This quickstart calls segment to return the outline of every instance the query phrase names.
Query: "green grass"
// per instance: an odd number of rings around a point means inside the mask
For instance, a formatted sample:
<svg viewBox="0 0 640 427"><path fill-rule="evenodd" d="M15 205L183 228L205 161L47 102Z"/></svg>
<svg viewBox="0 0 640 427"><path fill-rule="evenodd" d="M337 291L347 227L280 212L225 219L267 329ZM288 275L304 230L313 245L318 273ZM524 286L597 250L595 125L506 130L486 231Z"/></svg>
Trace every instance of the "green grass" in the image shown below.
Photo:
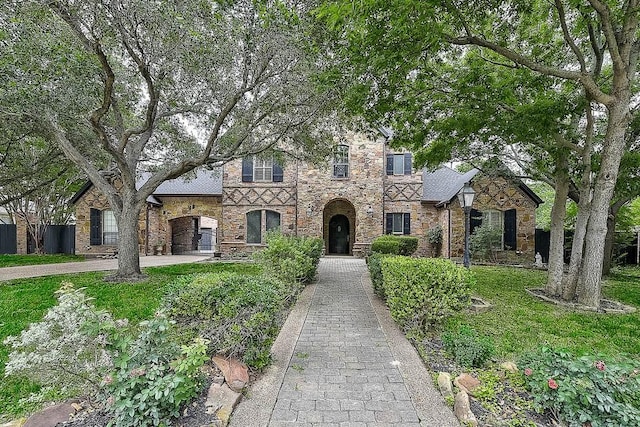
<svg viewBox="0 0 640 427"><path fill-rule="evenodd" d="M610 356L618 356L622 353L638 357L640 353L640 311L632 314L622 315L576 312L536 299L525 292L525 288L543 287L546 280L546 273L534 270L496 267L473 267L478 282L473 292L494 305L488 312L480 314L462 313L451 319L448 326L452 327L459 323L467 323L480 332L490 336L495 343L498 357L506 359L517 359L519 355L546 346L571 350L579 355L599 353ZM640 308L640 268L622 270L609 278L603 288L603 296Z"/></svg>
<svg viewBox="0 0 640 427"><path fill-rule="evenodd" d="M8 356L8 348L1 343L8 335L17 335L31 323L39 321L48 309L55 304L54 292L60 287L61 282L66 281L72 282L76 288L85 287L87 295L94 297L96 306L110 311L115 318L126 318L135 323L151 317L158 307L162 296L162 288L178 276L186 274L205 272L232 271L248 274L256 274L259 270L258 266L245 263L213 263L209 264L186 264L171 266L147 268L143 271L148 275L148 279L139 283L105 283L102 279L108 273L98 272L15 280L0 282L0 423L4 416L18 416L34 408L30 405L21 403L19 400L38 390L37 386L23 379L11 378L4 378L4 369Z"/></svg>
<svg viewBox="0 0 640 427"><path fill-rule="evenodd" d="M40 255L36 254L24 255L4 254L0 254L0 268L5 267L35 265L48 264L72 262L84 261L85 257L65 254L52 254Z"/></svg>

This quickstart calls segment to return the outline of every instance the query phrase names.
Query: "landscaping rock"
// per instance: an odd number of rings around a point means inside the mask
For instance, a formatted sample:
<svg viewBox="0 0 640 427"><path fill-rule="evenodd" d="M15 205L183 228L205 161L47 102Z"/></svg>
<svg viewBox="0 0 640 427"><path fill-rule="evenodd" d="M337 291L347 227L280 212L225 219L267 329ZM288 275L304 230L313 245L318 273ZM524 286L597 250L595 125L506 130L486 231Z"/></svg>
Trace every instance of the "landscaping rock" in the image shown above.
<svg viewBox="0 0 640 427"><path fill-rule="evenodd" d="M69 403L65 403L57 405L45 409L29 417L23 427L53 427L60 423L69 421L70 417L76 413L76 409Z"/></svg>
<svg viewBox="0 0 640 427"><path fill-rule="evenodd" d="M518 368L516 364L515 363L510 361L506 361L501 364L500 367L505 371L513 373L517 373L518 372Z"/></svg>
<svg viewBox="0 0 640 427"><path fill-rule="evenodd" d="M0 425L0 427L22 427L24 424L26 420L23 418L20 419L11 421Z"/></svg>
<svg viewBox="0 0 640 427"><path fill-rule="evenodd" d="M437 380L439 389L443 397L453 397L453 394L450 374L445 372L439 372Z"/></svg>
<svg viewBox="0 0 640 427"><path fill-rule="evenodd" d="M213 383L209 389L207 399L205 403L206 413L211 414L215 414L220 421L223 427L227 425L231 414L234 408L240 400L241 394L231 389L225 384L221 385Z"/></svg>
<svg viewBox="0 0 640 427"><path fill-rule="evenodd" d="M470 404L468 394L464 391L459 391L455 397L454 404L454 413L462 425L467 426L478 427L478 421L473 413L470 408Z"/></svg>
<svg viewBox="0 0 640 427"><path fill-rule="evenodd" d="M467 373L463 373L454 380L454 384L462 390L471 395L473 395L474 390L480 386L480 381Z"/></svg>
<svg viewBox="0 0 640 427"><path fill-rule="evenodd" d="M228 387L235 391L239 392L249 383L248 367L236 359L228 359L219 356L215 356L211 359L222 372Z"/></svg>

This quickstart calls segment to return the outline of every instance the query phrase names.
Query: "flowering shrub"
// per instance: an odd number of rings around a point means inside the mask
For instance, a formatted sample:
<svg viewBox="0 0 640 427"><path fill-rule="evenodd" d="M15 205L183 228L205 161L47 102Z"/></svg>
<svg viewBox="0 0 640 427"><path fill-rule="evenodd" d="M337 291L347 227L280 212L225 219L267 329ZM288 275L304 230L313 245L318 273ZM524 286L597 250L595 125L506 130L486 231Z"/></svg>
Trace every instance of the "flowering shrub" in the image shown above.
<svg viewBox="0 0 640 427"><path fill-rule="evenodd" d="M5 369L5 375L23 375L44 386L54 386L69 394L81 394L89 397L98 393L101 378L112 366L112 358L105 348L107 336L94 326L101 324L110 324L116 329L116 325L107 311L97 310L89 298L84 293L82 289L75 289L71 283L63 281L61 289L56 292L58 304L49 309L41 321L32 324L18 336L7 337L4 342L11 350Z"/></svg>
<svg viewBox="0 0 640 427"><path fill-rule="evenodd" d="M116 369L114 373L104 377L103 382L109 394L107 403L114 416L113 424L117 427L136 426L154 426L167 424L171 418L178 416L181 406L197 394L200 386L200 369L208 358L206 354L207 342L199 338L191 345L178 348L169 338L170 323L164 315L159 314L152 320L140 323L141 330L137 339L131 340L129 334L113 334L112 347L115 353L114 362Z"/></svg>
<svg viewBox="0 0 640 427"><path fill-rule="evenodd" d="M549 410L557 419L567 423L569 427L612 427L617 426L636 427L640 426L640 363L632 360L611 360L606 362L598 358L587 356L577 358L569 353L544 348L537 353L526 356L519 364L524 367L524 377L526 385L533 395L535 405L542 410Z"/></svg>

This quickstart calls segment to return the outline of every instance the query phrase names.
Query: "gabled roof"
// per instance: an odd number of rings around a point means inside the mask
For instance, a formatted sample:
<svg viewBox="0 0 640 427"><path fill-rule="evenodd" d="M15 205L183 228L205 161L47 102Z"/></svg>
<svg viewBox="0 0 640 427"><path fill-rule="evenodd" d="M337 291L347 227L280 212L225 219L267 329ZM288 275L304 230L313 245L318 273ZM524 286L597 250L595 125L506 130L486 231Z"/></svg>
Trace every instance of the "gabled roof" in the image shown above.
<svg viewBox="0 0 640 427"><path fill-rule="evenodd" d="M198 169L195 176L181 177L163 182L147 199L147 202L158 205L162 204L157 197L168 196L222 196L222 169L216 169L212 170L204 169ZM71 203L76 203L93 185L91 181L87 181L83 187L77 192L71 200ZM148 179L151 174L144 174L138 179L137 188L141 187Z"/></svg>
<svg viewBox="0 0 640 427"><path fill-rule="evenodd" d="M462 188L466 182L470 182L481 170L475 168L463 174L445 166L432 172L424 171L422 179L423 184L423 202L431 202L440 205L450 202L458 193ZM504 165L504 173L512 176L518 186L526 195L532 199L537 206L544 202L530 188L519 179L515 178L511 172Z"/></svg>
<svg viewBox="0 0 640 427"><path fill-rule="evenodd" d="M422 201L427 202L432 202L439 204L448 202L457 195L457 193L461 190L465 183L470 181L479 171L476 167L466 173L462 174L446 166L432 172L424 171L422 179L423 183L423 194Z"/></svg>

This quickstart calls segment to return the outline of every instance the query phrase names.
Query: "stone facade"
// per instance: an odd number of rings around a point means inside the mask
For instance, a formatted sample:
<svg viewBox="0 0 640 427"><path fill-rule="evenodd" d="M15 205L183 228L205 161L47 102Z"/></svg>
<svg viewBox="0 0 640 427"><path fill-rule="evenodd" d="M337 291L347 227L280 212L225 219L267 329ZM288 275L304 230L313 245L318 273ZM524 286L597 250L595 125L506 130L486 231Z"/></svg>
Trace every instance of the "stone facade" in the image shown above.
<svg viewBox="0 0 640 427"><path fill-rule="evenodd" d="M462 257L464 238L464 215L456 199L445 201L425 201L423 172L413 170L411 154L391 150L382 138L373 140L361 134L349 133L339 143L340 156L319 165L288 159L281 165L268 159L241 159L224 164L217 191L221 194L207 196L187 195L155 196L159 203L150 203L140 216L140 253L152 254L159 248L166 253L180 253L201 250L202 220L218 226L210 240L217 243L216 250L227 256L238 256L251 253L264 247L265 233L271 229L277 229L284 234L323 238L325 254L360 256L367 253L373 239L385 233L390 223L396 233L419 237L418 256ZM476 193L474 209L505 211L515 209L517 245L504 256L533 261L534 249L536 201L522 187L522 183L499 177L486 177L479 173L473 177L472 185ZM110 252L117 248L104 246L94 247L90 245L90 209L109 209L106 200L94 187L76 201L77 228L76 251L84 254ZM428 232L435 227L441 227L443 239L438 252L428 241ZM455 187L458 183L447 179L436 181ZM449 177L463 176L449 169Z"/></svg>

